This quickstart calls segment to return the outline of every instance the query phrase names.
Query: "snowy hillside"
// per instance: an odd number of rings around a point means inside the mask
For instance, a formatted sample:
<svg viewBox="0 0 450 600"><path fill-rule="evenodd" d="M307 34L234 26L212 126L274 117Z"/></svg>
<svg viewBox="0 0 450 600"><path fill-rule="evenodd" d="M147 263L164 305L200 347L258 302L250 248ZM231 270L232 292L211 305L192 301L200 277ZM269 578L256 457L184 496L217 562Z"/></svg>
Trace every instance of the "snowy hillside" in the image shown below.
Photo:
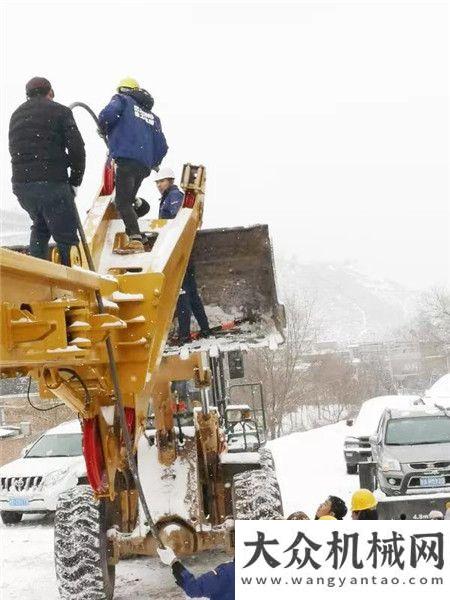
<svg viewBox="0 0 450 600"><path fill-rule="evenodd" d="M350 263L312 263L302 264L295 259L278 265L278 282L282 290L294 291L315 300L315 313L320 326L320 337L325 341L337 341L344 344L379 340L392 330L403 324L411 315L417 299L417 292L409 289L396 282L372 277Z"/></svg>

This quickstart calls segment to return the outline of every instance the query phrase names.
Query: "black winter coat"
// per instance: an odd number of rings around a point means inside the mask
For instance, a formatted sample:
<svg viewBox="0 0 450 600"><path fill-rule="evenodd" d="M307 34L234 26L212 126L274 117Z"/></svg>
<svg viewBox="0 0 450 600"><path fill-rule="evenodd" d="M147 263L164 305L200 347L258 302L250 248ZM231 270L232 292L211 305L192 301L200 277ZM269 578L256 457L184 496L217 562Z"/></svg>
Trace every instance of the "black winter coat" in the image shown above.
<svg viewBox="0 0 450 600"><path fill-rule="evenodd" d="M79 186L82 182L85 166L85 154L84 143L73 117L71 110L63 105L42 97L33 97L17 108L11 117L9 132L9 146L12 164L12 183L24 183L41 181L52 182L68 182L74 186Z"/></svg>

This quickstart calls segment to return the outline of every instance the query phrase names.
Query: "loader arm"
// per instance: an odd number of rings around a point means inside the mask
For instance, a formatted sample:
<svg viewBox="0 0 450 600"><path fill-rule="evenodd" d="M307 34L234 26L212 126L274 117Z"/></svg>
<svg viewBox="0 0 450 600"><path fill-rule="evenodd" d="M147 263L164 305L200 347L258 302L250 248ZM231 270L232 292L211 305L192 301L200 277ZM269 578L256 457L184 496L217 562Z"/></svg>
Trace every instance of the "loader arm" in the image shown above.
<svg viewBox="0 0 450 600"><path fill-rule="evenodd" d="M202 215L205 180L205 168L185 165L181 184L185 194L184 203L175 219L168 221L149 221L146 229L157 238L150 252L132 255L121 255L114 252L124 241L123 225L111 203L111 194L100 193L89 212L85 226L86 235L98 274L88 271L86 258L81 251L81 267L67 267L0 248L1 289L0 294L1 337L0 342L0 372L2 377L30 375L38 381L41 398L59 398L81 416L84 426L84 447L89 479L97 495L114 498L116 473L126 468L123 445L114 417L114 394L104 342L107 336L112 340L121 390L129 428L134 435L135 445L145 425L151 396L152 378L159 366L176 305L182 281ZM95 291L100 291L104 305L104 313L99 314ZM167 427L167 421L160 419L161 428Z"/></svg>

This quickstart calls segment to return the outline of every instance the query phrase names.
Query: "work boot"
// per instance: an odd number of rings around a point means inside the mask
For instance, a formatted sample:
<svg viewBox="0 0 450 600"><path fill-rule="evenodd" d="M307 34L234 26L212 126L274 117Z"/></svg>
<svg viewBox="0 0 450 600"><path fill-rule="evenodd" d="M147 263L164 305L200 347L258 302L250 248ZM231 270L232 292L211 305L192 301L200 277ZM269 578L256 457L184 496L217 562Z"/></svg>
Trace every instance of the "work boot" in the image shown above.
<svg viewBox="0 0 450 600"><path fill-rule="evenodd" d="M141 239L142 238L130 238L125 245L118 249L114 251L119 254L126 254L141 253L145 252L145 249Z"/></svg>

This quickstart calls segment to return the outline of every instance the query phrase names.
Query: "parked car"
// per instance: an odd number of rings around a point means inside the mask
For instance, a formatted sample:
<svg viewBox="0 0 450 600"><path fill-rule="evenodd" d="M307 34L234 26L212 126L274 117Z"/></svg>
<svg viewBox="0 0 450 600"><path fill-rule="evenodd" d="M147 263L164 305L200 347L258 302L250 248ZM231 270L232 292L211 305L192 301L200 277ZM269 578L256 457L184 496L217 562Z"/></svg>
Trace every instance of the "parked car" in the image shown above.
<svg viewBox="0 0 450 600"><path fill-rule="evenodd" d="M358 470L358 464L372 460L372 454L371 445L369 439L375 432L381 416L384 410L388 407L408 407L414 405L415 402L421 402L420 396L411 395L390 395L372 398L363 402L358 415L354 422L350 421L348 423L352 428L352 434L346 437L344 441L344 456L348 474L356 474Z"/></svg>
<svg viewBox="0 0 450 600"><path fill-rule="evenodd" d="M433 402L440 403L444 402L448 407L450 400L450 372L437 380L425 393L424 398L427 403Z"/></svg>
<svg viewBox="0 0 450 600"><path fill-rule="evenodd" d="M381 418L376 434L370 438L374 460L377 464L377 478L379 487L386 495L390 496L414 494L445 493L450 491L450 408L439 408L435 406L417 406L406 410L386 409Z"/></svg>
<svg viewBox="0 0 450 600"><path fill-rule="evenodd" d="M75 420L60 425L47 431L34 443L25 449L22 457L0 467L0 515L4 524L14 524L20 521L24 513L45 513L55 511L57 499L60 493L78 484L87 483L85 462L82 453L82 437L80 423Z"/></svg>

